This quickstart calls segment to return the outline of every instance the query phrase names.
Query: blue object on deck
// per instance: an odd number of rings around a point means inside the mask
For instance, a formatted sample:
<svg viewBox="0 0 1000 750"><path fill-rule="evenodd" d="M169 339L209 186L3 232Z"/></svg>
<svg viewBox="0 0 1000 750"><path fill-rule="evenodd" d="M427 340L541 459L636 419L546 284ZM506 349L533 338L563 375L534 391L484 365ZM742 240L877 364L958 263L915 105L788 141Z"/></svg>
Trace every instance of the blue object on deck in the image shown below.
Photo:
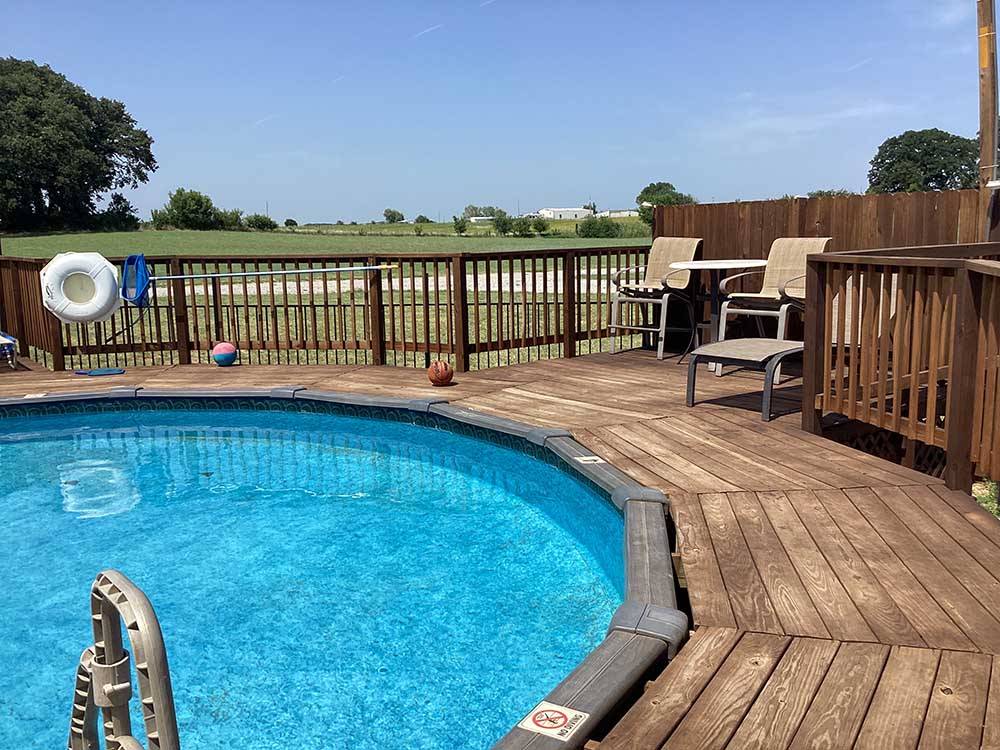
<svg viewBox="0 0 1000 750"><path fill-rule="evenodd" d="M17 339L0 330L0 357L5 358L11 368L16 368L17 364L17 352L18 344Z"/></svg>
<svg viewBox="0 0 1000 750"><path fill-rule="evenodd" d="M98 376L117 375L124 374L126 370L119 368L95 368L97 369L85 370L79 370L75 371L74 375L93 376Z"/></svg>
<svg viewBox="0 0 1000 750"><path fill-rule="evenodd" d="M143 254L134 254L129 256L124 260L120 294L123 299L140 308L145 308L149 303L148 293L151 282L146 260Z"/></svg>

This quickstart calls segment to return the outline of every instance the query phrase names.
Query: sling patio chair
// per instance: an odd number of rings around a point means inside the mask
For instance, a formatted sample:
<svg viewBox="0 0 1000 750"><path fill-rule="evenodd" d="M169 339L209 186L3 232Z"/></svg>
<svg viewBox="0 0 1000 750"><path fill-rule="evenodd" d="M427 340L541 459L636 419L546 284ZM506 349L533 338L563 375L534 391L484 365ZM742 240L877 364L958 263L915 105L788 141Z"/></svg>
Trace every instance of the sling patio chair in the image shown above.
<svg viewBox="0 0 1000 750"><path fill-rule="evenodd" d="M700 347L692 352L689 362L686 395L686 403L688 407L694 406L697 371L700 362L714 363L721 367L728 364L764 372L765 378L762 396L761 415L762 421L770 421L773 415L772 404L774 383L782 361L789 357L803 355L804 346L802 342L763 338L743 338L711 343Z"/></svg>
<svg viewBox="0 0 1000 750"><path fill-rule="evenodd" d="M762 336L763 330L759 317L777 317L777 339L786 340L788 312L792 310L804 311L806 264L808 254L825 252L832 239L828 237L818 238L778 238L772 243L765 268L737 274L727 277L720 282L720 292L726 295L720 309L718 341L726 340L727 323L730 316L756 317L758 331ZM762 273L763 279L760 292L742 292L728 291L735 280ZM715 371L721 377L724 368L720 364ZM775 376L780 382L780 367Z"/></svg>
<svg viewBox="0 0 1000 750"><path fill-rule="evenodd" d="M687 270L671 270L671 263L695 260L701 251L703 241L699 238L659 237L653 241L646 265L618 270L613 279L616 289L612 302L611 329L616 332L625 330L658 333L657 359L663 360L666 334L670 332L690 333L690 338L684 354L693 347L698 328L694 305L694 288L698 277ZM659 306L659 321L657 325L638 325L620 323L622 306L631 304ZM671 301L682 304L687 311L690 327L668 327L668 308ZM622 280L628 272L643 272L642 281L628 283ZM611 353L616 353L618 343L616 334L611 341Z"/></svg>

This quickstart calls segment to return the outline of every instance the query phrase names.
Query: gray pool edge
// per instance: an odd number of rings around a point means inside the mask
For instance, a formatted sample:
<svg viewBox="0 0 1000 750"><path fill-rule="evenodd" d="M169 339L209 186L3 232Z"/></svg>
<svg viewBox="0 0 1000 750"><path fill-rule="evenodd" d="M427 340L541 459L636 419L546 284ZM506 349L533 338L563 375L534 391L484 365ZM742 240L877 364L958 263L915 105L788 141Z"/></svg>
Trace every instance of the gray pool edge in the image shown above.
<svg viewBox="0 0 1000 750"><path fill-rule="evenodd" d="M688 636L688 616L677 608L677 594L666 519L670 501L661 491L641 485L576 441L568 430L539 427L455 405L443 398L410 399L311 389L294 385L271 388L212 389L117 386L107 390L0 398L0 409L78 401L99 401L156 398L266 399L312 401L376 409L404 410L515 437L554 454L569 472L578 474L606 492L614 505L624 513L625 599L613 615L604 639L580 664L544 697L545 701L588 714L587 719L577 725L568 741L514 727L494 745L494 750L552 750L581 747L655 665L673 657Z"/></svg>

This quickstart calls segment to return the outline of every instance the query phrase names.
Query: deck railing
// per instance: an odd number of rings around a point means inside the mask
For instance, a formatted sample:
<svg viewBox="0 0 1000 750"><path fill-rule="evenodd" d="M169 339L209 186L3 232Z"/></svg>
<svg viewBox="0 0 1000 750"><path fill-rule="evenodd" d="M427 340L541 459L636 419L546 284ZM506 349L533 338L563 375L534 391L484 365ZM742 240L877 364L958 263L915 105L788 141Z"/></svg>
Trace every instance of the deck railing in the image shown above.
<svg viewBox="0 0 1000 750"><path fill-rule="evenodd" d="M423 367L438 358L450 360L459 371L605 350L612 335L609 325L614 273L643 263L649 246L456 254L417 254L312 256L150 257L151 275L263 272L259 275L175 280L154 285L147 309L124 306L105 323L62 325L42 307L39 276L44 260L0 257L0 326L20 340L22 352L55 369L207 362L213 344L226 340L240 348L242 361L255 364L382 364ZM301 274L283 272L359 266L389 264L392 271L360 271Z"/></svg>
<svg viewBox="0 0 1000 750"><path fill-rule="evenodd" d="M821 415L832 412L903 435L907 440L941 448L947 452L945 478L950 486L968 488L974 475L1000 477L1000 430L997 368L1000 309L1000 243L978 243L814 255L809 259L806 318L803 427L819 432Z"/></svg>
<svg viewBox="0 0 1000 750"><path fill-rule="evenodd" d="M55 369L207 362L213 344L229 340L241 350L242 362L256 364L379 364L422 367L441 357L462 371L607 350L614 334L609 325L614 273L643 264L647 246L486 253L184 258L149 258L153 275L263 272L259 275L175 280L156 284L146 310L125 305L105 323L63 325L42 306L39 276L44 260L0 257L0 327L19 339L22 354ZM822 414L835 413L903 435L907 440L947 450L946 478L952 487L968 486L973 475L1000 476L1000 242L821 254L809 258L805 342L803 427L819 432ZM392 271L370 270L305 274L293 272L360 265L392 265ZM639 344L638 336L624 336L622 345Z"/></svg>
<svg viewBox="0 0 1000 750"><path fill-rule="evenodd" d="M43 361L50 360L55 364L49 353L61 350L61 334L58 321L43 308L39 272L45 261L8 257L2 257L0 261L0 328L19 339L19 356L30 357Z"/></svg>

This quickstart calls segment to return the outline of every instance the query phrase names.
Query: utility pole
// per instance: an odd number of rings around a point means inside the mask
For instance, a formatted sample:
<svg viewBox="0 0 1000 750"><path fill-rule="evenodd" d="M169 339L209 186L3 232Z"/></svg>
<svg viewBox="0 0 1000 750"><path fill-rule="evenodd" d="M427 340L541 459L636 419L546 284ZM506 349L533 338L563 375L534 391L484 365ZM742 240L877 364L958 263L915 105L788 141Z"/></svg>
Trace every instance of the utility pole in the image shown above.
<svg viewBox="0 0 1000 750"><path fill-rule="evenodd" d="M996 24L994 0L977 0L980 117L979 132L980 151L979 166L979 195L981 239L988 240L996 233L1000 233L1000 208L996 196L996 190L989 184L995 181L997 170L997 132L998 128Z"/></svg>

